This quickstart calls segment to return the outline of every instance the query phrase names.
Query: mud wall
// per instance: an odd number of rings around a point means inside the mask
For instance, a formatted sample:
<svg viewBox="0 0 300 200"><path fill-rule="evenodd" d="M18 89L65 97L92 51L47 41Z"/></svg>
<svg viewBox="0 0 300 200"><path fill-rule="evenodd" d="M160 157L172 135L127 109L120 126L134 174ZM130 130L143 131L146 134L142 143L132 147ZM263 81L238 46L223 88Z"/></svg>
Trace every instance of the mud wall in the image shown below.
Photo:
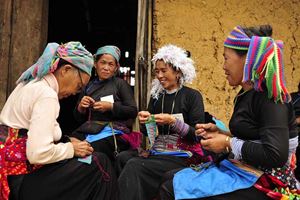
<svg viewBox="0 0 300 200"><path fill-rule="evenodd" d="M240 88L233 88L229 86L226 79L222 68L223 62L223 41L234 26L238 25L249 26L264 24L270 24L273 28L273 38L284 40L284 52L285 74L288 90L292 92L297 90L297 86L300 79L300 14L300 0L288 0L284 1L280 0L254 0L250 1L242 0L156 0L154 3L154 12L153 51L165 44L172 43L182 47L190 51L192 59L196 62L197 78L190 87L198 89L203 95L205 106L205 110L209 112L227 123L231 115L233 106L233 99Z"/></svg>

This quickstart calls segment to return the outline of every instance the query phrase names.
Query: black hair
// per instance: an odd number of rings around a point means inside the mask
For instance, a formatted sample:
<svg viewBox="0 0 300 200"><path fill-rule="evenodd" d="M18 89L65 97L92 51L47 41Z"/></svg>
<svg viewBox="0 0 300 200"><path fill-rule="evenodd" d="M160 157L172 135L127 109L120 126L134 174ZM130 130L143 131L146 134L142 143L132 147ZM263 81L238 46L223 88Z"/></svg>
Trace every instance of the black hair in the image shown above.
<svg viewBox="0 0 300 200"><path fill-rule="evenodd" d="M185 52L188 58L192 57L191 56L191 52L187 50L185 51L187 52Z"/></svg>
<svg viewBox="0 0 300 200"><path fill-rule="evenodd" d="M94 56L94 61L97 62L103 54L99 54L97 55Z"/></svg>
<svg viewBox="0 0 300 200"><path fill-rule="evenodd" d="M57 69L58 69L65 65L70 65L76 68L78 68L69 62L61 58L59 58L58 65L57 64Z"/></svg>
<svg viewBox="0 0 300 200"><path fill-rule="evenodd" d="M251 38L252 36L271 37L272 35L272 29L271 25L259 25L261 26L251 27L242 27L242 28L247 35Z"/></svg>
<svg viewBox="0 0 300 200"><path fill-rule="evenodd" d="M266 24L268 25L262 25L250 27L242 27L243 30L250 39L253 36L267 37L271 37L273 32L272 27L273 26ZM239 56L241 56L246 55L248 51L246 50L240 50L234 49Z"/></svg>
<svg viewBox="0 0 300 200"><path fill-rule="evenodd" d="M57 69L55 70L57 70L66 65L70 65L77 70L79 70L81 72L87 73L73 64L67 61L62 58L59 58L58 64L57 65Z"/></svg>

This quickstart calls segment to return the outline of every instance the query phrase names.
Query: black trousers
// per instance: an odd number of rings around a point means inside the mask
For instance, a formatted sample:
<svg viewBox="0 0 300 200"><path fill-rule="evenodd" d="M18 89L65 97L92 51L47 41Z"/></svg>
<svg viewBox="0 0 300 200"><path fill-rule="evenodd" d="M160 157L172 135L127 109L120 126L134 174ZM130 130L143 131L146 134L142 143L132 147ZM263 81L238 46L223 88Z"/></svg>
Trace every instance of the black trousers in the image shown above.
<svg viewBox="0 0 300 200"><path fill-rule="evenodd" d="M62 161L57 163L45 165L41 168L29 174L23 175L23 180L19 186L19 190L14 190L18 184L20 184L20 176L9 176L9 184L12 188L10 196L10 200L71 200L97 200L102 199L113 200L117 199L118 190L115 173L110 161L104 153L93 153L93 160L91 164L79 162L77 158Z"/></svg>
<svg viewBox="0 0 300 200"><path fill-rule="evenodd" d="M124 158L123 160L122 157L118 158L126 163L118 179L119 191L120 191L119 200L151 200L158 196L159 189L162 179L163 175L167 172L174 169L186 167L186 159L180 157L172 156L149 156L148 158L138 157L134 157L130 159L130 155L134 155L134 153L130 152L126 155L125 151L122 155Z"/></svg>
<svg viewBox="0 0 300 200"><path fill-rule="evenodd" d="M111 137L104 138L100 140L92 142L91 145L94 149L94 151L99 152L101 152L107 155L110 160L112 161L113 165L114 165L116 155L115 154L115 147L114 140L113 136L109 136ZM119 153L123 151L128 150L130 147L129 143L128 143L121 138L120 137L119 135L116 135L117 144L117 148Z"/></svg>
<svg viewBox="0 0 300 200"><path fill-rule="evenodd" d="M127 151L123 151L118 154L118 156L116 156L115 169L116 169L117 177L119 177L119 176L126 165L129 159L130 160L131 158L138 157L138 150L125 150Z"/></svg>

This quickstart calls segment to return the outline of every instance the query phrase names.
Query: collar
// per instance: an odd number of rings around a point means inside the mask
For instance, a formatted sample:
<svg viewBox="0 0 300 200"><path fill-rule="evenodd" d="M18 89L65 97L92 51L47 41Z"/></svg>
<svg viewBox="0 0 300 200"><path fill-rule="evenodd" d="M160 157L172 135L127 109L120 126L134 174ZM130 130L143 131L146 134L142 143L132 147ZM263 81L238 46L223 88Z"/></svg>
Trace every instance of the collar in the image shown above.
<svg viewBox="0 0 300 200"><path fill-rule="evenodd" d="M97 77L95 78L94 83L100 83L107 82L113 79L115 77L113 74L113 76L107 79L101 80Z"/></svg>
<svg viewBox="0 0 300 200"><path fill-rule="evenodd" d="M59 90L59 86L56 78L53 73L51 73L47 74L47 75L43 77L43 81L45 81L58 95Z"/></svg>
<svg viewBox="0 0 300 200"><path fill-rule="evenodd" d="M178 91L183 87L181 85L180 87L170 90L165 90L165 93L168 94L172 94Z"/></svg>

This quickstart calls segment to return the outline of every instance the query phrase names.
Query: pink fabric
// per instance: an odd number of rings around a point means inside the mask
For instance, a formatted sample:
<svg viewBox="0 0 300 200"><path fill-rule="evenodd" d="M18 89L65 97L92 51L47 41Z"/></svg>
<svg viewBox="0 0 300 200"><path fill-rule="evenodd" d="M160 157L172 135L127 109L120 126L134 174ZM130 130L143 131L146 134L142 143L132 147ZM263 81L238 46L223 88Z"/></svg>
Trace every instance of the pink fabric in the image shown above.
<svg viewBox="0 0 300 200"><path fill-rule="evenodd" d="M9 198L10 190L7 178L8 175L14 175L27 174L41 167L41 165L28 165L28 161L26 155L26 147L27 135L19 135L19 130L4 126L0 124L0 135L2 140L0 140L0 200L8 200Z"/></svg>
<svg viewBox="0 0 300 200"><path fill-rule="evenodd" d="M178 148L180 149L189 151L193 153L193 155L192 157L188 159L188 163L191 164L199 164L205 162L212 161L213 159L212 155L206 155L202 148L201 144L199 143L189 143L183 139L179 137L177 143Z"/></svg>
<svg viewBox="0 0 300 200"><path fill-rule="evenodd" d="M137 132L133 131L133 132L127 134L123 134L120 136L123 140L128 142L130 145L132 149L138 149L136 148L140 147L142 139L142 134L141 132Z"/></svg>

